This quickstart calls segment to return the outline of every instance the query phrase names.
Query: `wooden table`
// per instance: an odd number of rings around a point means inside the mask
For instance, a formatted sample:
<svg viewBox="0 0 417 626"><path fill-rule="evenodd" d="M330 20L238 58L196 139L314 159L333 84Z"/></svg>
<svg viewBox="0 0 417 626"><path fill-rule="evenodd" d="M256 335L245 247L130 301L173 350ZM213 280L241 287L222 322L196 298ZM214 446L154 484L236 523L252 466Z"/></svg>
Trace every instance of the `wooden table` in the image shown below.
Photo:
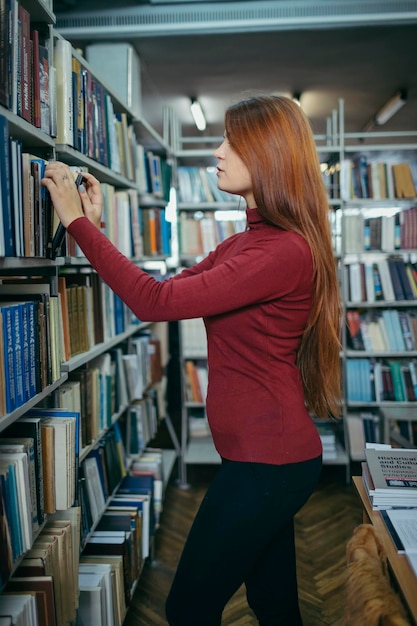
<svg viewBox="0 0 417 626"><path fill-rule="evenodd" d="M385 549L387 556L390 569L397 583L398 587L403 599L409 610L410 616L417 626L417 578L404 554L399 554L379 511L373 510L361 476L353 476L353 483L361 499L364 508L363 515L363 522L373 524L375 530Z"/></svg>

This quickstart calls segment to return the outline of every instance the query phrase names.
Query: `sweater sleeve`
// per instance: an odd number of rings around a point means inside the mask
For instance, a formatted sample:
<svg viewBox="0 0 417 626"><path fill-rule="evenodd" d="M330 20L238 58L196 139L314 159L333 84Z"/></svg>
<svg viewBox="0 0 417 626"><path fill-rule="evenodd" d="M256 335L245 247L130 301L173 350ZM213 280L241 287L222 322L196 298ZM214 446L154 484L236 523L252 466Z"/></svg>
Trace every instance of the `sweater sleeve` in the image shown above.
<svg viewBox="0 0 417 626"><path fill-rule="evenodd" d="M271 246L266 250L264 242L257 242L222 262L214 263L216 252L212 253L198 265L172 278L159 282L129 260L85 217L80 217L70 224L68 231L75 239L89 261L102 278L121 298L140 320L147 321L169 321L190 318L212 316L285 295L305 276L306 264L311 265L310 255L305 253L305 245L295 246L292 240L288 246ZM312 271L307 271L310 280ZM288 254L294 258L289 260Z"/></svg>

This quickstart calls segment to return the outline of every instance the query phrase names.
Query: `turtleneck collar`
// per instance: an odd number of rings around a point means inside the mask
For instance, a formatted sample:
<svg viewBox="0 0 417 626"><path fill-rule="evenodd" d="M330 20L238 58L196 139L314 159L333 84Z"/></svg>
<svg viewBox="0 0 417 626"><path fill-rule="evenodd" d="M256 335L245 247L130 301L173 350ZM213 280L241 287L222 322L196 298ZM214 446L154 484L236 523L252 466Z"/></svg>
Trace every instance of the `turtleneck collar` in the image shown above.
<svg viewBox="0 0 417 626"><path fill-rule="evenodd" d="M247 208L246 210L247 224L250 229L255 229L267 225L266 221L264 219L259 212L257 208Z"/></svg>

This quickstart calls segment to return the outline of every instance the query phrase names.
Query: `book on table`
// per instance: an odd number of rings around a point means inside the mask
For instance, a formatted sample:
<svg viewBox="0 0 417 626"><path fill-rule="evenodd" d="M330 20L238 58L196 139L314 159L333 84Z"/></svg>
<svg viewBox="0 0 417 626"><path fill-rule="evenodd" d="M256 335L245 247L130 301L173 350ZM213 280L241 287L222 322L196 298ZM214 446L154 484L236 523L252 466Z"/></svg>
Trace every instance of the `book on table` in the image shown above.
<svg viewBox="0 0 417 626"><path fill-rule="evenodd" d="M368 495L374 508L409 507L417 507L417 455L415 449L393 448L388 445L376 446L372 447L365 447L366 463L362 465L362 475Z"/></svg>

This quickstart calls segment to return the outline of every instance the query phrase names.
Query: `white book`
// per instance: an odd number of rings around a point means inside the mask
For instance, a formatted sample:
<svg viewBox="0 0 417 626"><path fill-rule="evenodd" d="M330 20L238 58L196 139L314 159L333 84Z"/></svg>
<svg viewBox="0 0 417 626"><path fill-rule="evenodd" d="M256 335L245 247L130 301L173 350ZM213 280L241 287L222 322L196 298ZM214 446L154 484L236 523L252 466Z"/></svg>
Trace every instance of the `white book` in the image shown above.
<svg viewBox="0 0 417 626"><path fill-rule="evenodd" d="M129 258L133 257L132 250L132 233L129 197L127 191L117 191L115 195L114 229L116 234L116 246L122 254Z"/></svg>
<svg viewBox="0 0 417 626"><path fill-rule="evenodd" d="M380 275L382 288L383 292L384 300L388 302L395 302L395 296L392 284L391 277L389 270L388 264L386 259L380 259L377 263Z"/></svg>
<svg viewBox="0 0 417 626"><path fill-rule="evenodd" d="M102 563L85 563L81 562L79 566L79 579L80 589L82 584L90 584L90 575L97 575L100 579L100 583L104 596L104 605L105 609L102 618L101 626L113 626L115 621L113 595L112 572L112 568L110 564Z"/></svg>
<svg viewBox="0 0 417 626"><path fill-rule="evenodd" d="M101 482L97 461L95 457L87 457L83 462L83 467L86 480L86 485L89 498L90 507L93 523L97 521L103 512L106 504L103 489Z"/></svg>
<svg viewBox="0 0 417 626"><path fill-rule="evenodd" d="M90 574L88 576L79 574L79 597L78 620L80 624L91 625L96 624L102 626L107 622L104 622L106 610L105 595L101 582L101 576Z"/></svg>
<svg viewBox="0 0 417 626"><path fill-rule="evenodd" d="M20 594L2 594L0 597L0 617L4 617L11 616L13 626L38 626L36 599L36 595L19 593Z"/></svg>
<svg viewBox="0 0 417 626"><path fill-rule="evenodd" d="M46 417L43 423L53 425L55 433L54 455L55 461L55 501L57 510L65 510L73 505L75 497L75 452L76 430L76 419L71 417Z"/></svg>
<svg viewBox="0 0 417 626"><path fill-rule="evenodd" d="M107 42L103 43L92 44L86 47L86 58L95 73L132 112L137 118L141 118L142 113L141 92L141 71L140 58L131 44L127 43L111 43Z"/></svg>
<svg viewBox="0 0 417 626"><path fill-rule="evenodd" d="M399 550L404 553L413 553L417 554L417 508L411 509L408 508L404 509L388 509L386 513L402 545Z"/></svg>
<svg viewBox="0 0 417 626"><path fill-rule="evenodd" d="M54 57L54 63L56 71L56 98L57 120L57 135L56 140L57 144L74 145L74 138L73 134L74 128L73 96L72 77L72 45L66 40L58 37L55 42Z"/></svg>

